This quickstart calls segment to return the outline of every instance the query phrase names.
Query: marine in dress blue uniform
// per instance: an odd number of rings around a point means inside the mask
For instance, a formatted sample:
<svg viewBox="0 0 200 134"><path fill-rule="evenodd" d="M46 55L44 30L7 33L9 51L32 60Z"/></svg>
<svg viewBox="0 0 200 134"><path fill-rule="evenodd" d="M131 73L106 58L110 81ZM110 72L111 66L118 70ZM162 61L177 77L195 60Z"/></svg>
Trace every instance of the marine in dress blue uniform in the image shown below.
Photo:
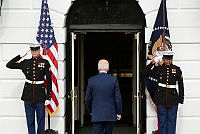
<svg viewBox="0 0 200 134"><path fill-rule="evenodd" d="M157 80L158 84L156 91L155 89L154 98L154 103L155 103L157 107L158 125L158 133L161 134L175 134L176 132L176 124L178 105L179 103L183 104L184 100L184 88L182 72L180 68L172 63L173 57L173 52L171 51L164 51L163 54L163 59L164 63L161 65L155 66L155 64L153 60L148 66L147 64L147 76L152 76ZM176 84L177 82L178 84L178 89L177 91Z"/></svg>
<svg viewBox="0 0 200 134"><path fill-rule="evenodd" d="M89 112L90 114L91 112L92 117L91 121L93 122L93 134L104 134L104 133L108 134L112 134L113 126L114 128L114 123L117 119L120 120L122 112L122 103L120 91L118 83L117 78L112 76L108 74L107 73L108 70L100 70L99 69L100 73L90 78L89 77L88 83L85 100L86 106Z"/></svg>
<svg viewBox="0 0 200 134"><path fill-rule="evenodd" d="M45 116L45 107L44 103L48 104L51 98L51 82L52 82L51 78L50 65L48 61L39 57L40 47L40 45L31 45L30 49L33 57L30 59L24 59L23 61L19 62L19 61L23 56L22 57L19 55L15 57L8 62L6 66L11 69L21 69L24 74L26 78L23 91L21 98L24 102L25 111L26 115L28 129L28 133L31 134L36 134L35 125L35 112L36 114L38 127L37 130L37 134L44 134ZM46 85L46 89L45 90L44 82L45 76L47 81Z"/></svg>

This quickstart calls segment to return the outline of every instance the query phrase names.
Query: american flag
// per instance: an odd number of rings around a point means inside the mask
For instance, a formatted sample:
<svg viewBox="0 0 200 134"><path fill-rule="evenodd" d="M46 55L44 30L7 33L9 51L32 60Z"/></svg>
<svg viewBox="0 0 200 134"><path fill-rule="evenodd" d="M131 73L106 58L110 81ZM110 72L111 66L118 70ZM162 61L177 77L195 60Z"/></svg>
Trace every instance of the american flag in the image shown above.
<svg viewBox="0 0 200 134"><path fill-rule="evenodd" d="M52 78L52 85L51 100L50 104L49 105L48 104L46 108L50 116L53 116L57 111L59 106L58 99L59 92L58 89L58 45L55 38L53 27L51 26L51 22L49 10L47 0L42 0L42 4L41 11L40 19L38 29L36 40L38 41L38 43L42 44L43 49L43 54L42 54L41 53L42 58L47 59L49 62L51 66ZM45 55L43 55L44 54L45 52Z"/></svg>

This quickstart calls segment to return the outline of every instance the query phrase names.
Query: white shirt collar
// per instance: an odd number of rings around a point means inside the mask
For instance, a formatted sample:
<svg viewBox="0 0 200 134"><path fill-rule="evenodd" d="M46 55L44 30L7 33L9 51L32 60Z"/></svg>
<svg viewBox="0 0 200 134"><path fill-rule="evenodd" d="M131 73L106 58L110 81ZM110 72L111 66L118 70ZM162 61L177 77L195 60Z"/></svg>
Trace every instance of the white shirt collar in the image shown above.
<svg viewBox="0 0 200 134"><path fill-rule="evenodd" d="M99 73L108 73L105 71L99 71Z"/></svg>

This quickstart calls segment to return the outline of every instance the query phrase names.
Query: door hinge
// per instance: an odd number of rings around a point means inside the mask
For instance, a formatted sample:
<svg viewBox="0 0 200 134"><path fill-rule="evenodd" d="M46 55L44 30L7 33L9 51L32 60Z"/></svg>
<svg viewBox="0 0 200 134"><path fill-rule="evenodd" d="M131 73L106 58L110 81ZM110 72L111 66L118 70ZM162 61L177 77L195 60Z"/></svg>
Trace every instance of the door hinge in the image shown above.
<svg viewBox="0 0 200 134"><path fill-rule="evenodd" d="M134 39L137 40L137 34L134 34Z"/></svg>
<svg viewBox="0 0 200 134"><path fill-rule="evenodd" d="M77 39L77 35L75 34L74 33L73 39L76 40Z"/></svg>

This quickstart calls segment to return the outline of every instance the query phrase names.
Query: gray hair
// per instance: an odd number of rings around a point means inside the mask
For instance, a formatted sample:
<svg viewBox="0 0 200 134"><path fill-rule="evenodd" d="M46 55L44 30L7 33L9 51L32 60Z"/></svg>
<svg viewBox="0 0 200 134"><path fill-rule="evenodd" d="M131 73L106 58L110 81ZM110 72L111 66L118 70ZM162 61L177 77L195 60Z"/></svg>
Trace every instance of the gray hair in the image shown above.
<svg viewBox="0 0 200 134"><path fill-rule="evenodd" d="M100 61L99 59L98 66L98 70L101 71L108 71L109 69L109 62L107 60L103 59L101 59Z"/></svg>

